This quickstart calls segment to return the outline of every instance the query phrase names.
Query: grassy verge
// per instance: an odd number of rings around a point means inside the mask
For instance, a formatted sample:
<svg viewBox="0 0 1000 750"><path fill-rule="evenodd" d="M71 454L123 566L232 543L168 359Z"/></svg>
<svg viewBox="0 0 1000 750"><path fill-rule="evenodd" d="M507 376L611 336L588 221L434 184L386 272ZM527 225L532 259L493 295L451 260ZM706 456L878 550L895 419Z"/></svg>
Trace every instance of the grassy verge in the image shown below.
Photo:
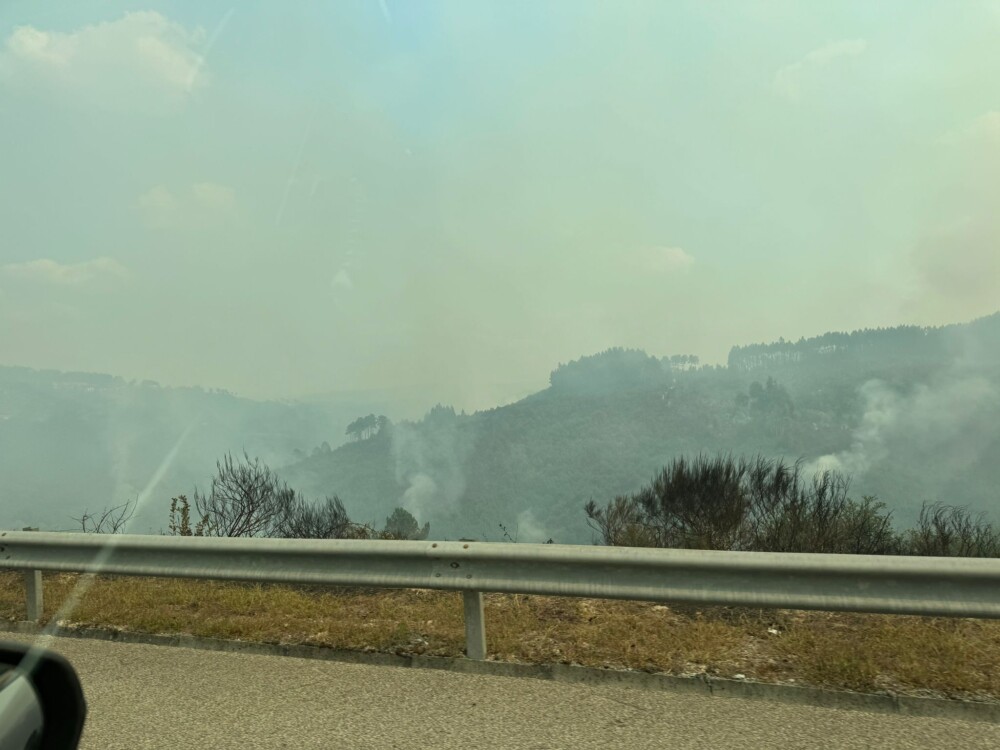
<svg viewBox="0 0 1000 750"><path fill-rule="evenodd" d="M697 674L840 689L974 700L1000 701L1000 622L961 619L819 613L795 611L661 605L648 603L492 594L485 596L489 659L538 663L574 663L588 666L640 669L678 675ZM160 634L173 634L397 653L458 656L464 652L464 629L460 593L413 590L367 590L240 584L192 580L94 577L69 613L59 613L83 577L76 574L44 574L45 622L58 615L62 625L96 627ZM0 572L0 619L19 620L25 618L23 580L20 573Z"/></svg>

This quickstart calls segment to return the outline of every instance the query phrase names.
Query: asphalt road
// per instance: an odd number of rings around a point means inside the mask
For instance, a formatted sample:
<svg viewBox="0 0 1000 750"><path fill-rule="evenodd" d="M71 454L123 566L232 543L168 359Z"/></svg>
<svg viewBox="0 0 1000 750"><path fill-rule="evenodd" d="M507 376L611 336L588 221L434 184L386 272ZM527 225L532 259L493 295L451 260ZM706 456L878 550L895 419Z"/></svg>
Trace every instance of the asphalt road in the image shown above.
<svg viewBox="0 0 1000 750"><path fill-rule="evenodd" d="M170 748L254 749L259 748L431 748L435 750L505 748L530 750L631 748L717 749L917 748L1000 748L1000 725L878 714L727 698L715 698L605 686L572 685L539 680L450 673L433 670L349 664L327 661L73 639L50 639L46 645L70 658L80 675L89 709L82 747L94 750ZM31 637L2 633L0 638L29 642Z"/></svg>

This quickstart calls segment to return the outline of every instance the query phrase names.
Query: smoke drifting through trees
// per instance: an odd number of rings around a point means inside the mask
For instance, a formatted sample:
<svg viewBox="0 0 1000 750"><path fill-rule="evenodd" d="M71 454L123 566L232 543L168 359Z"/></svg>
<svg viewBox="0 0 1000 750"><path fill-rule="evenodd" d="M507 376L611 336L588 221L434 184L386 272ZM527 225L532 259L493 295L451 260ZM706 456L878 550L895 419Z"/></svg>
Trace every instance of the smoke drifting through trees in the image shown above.
<svg viewBox="0 0 1000 750"><path fill-rule="evenodd" d="M455 512L466 489L466 462L474 447L472 434L468 429L462 430L453 408L439 405L431 410L420 424L403 423L394 426L392 433L392 454L394 462L396 482L405 487L399 504L420 521L433 516L446 516Z"/></svg>

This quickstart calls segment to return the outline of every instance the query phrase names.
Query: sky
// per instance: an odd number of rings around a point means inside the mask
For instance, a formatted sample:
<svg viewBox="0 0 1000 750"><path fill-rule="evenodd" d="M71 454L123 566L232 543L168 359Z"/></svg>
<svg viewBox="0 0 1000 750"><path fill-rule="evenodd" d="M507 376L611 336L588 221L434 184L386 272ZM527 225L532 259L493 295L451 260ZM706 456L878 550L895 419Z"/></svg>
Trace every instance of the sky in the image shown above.
<svg viewBox="0 0 1000 750"><path fill-rule="evenodd" d="M218 386L253 398L289 398L345 390L432 386L457 408L487 408L506 389L542 389L555 365L615 346L639 347L656 356L690 352L708 363L724 362L731 345L898 324L938 325L987 315L1000 308L1000 9L998 1L787 2L376 0L227 3L5 0L0 9L0 364L102 372L174 385Z"/></svg>

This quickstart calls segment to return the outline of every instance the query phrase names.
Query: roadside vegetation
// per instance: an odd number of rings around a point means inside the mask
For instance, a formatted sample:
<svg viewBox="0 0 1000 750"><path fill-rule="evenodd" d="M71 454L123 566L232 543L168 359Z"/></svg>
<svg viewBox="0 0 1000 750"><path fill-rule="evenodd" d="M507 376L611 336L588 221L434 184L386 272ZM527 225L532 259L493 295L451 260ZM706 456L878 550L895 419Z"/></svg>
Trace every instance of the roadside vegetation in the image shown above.
<svg viewBox="0 0 1000 750"><path fill-rule="evenodd" d="M973 700L1000 701L1000 622L977 620L664 605L656 603L490 594L484 596L489 660L535 663L564 663L616 669L631 669L685 676L704 675L835 689ZM194 580L97 577L71 613L57 614L81 578L78 574L44 574L45 600L44 624L58 616L60 625L71 628L89 627L140 633L185 635L276 644L299 644L347 650L453 657L464 654L463 604L459 593L418 590L364 590L243 584ZM0 621L24 620L24 583L19 572L0 571Z"/></svg>
<svg viewBox="0 0 1000 750"><path fill-rule="evenodd" d="M714 457L676 458L652 479L651 483L634 494L618 496L602 508L592 501L584 506L589 523L606 545L748 551L958 557L1000 557L1000 532L981 515L973 517L967 509L940 503L923 503L915 527L896 531L891 513L877 497L866 496L857 501L850 496L850 478L836 471L824 471L805 477L802 462L791 464L758 456L748 459L722 455Z"/></svg>
<svg viewBox="0 0 1000 750"><path fill-rule="evenodd" d="M599 544L619 546L781 552L958 557L1000 557L1000 532L981 514L974 516L964 507L924 502L914 527L897 530L890 511L876 496L851 497L851 477L830 469L807 476L800 461L793 464L759 455L748 458L721 454L673 458L645 487L630 495L619 495L602 507L591 500L582 508ZM421 527L410 512L397 507L381 526L352 521L337 494L312 502L286 484L258 458L225 456L220 460L207 492L193 491L193 503L183 494L171 499L166 534L184 536L259 537L278 538L419 540L429 538L430 522ZM74 520L88 533L123 533L135 508L134 500L96 513L86 512ZM498 523L504 541L517 542L505 524Z"/></svg>
<svg viewBox="0 0 1000 750"><path fill-rule="evenodd" d="M489 659L537 663L565 663L686 675L696 674L848 690L1000 701L1000 623L983 620L811 612L488 594L485 599ZM602 543L611 545L762 551L998 557L1000 532L962 508L925 504L916 527L898 531L877 497L850 498L850 479L831 471L805 477L801 464L724 456L672 460L645 488L600 506L590 501L583 510ZM60 626L96 628L419 655L461 656L464 646L462 600L456 592L266 585L190 580L90 576L88 592L69 612L60 613L82 575L45 573L45 623L56 617ZM380 527L352 522L336 495L310 503L288 487L257 459L224 457L207 493L172 498L166 535L310 538L426 539L430 530L401 508ZM17 572L0 572L0 620L17 621L25 618L23 581ZM84 531L120 534L134 506L128 503L77 519ZM505 525L499 524L507 541L516 541Z"/></svg>
<svg viewBox="0 0 1000 750"><path fill-rule="evenodd" d="M421 528L414 517L400 507L387 517L381 529L373 523L358 523L350 519L340 498L333 494L320 501L308 500L285 483L261 460L244 454L242 460L227 453L217 464L217 471L207 492L193 491L193 503L184 494L170 499L168 528L160 533L181 536L264 537L269 538L418 540L427 538L430 530L429 522ZM83 532L105 534L124 533L135 508L135 501L129 501L94 514L88 511L75 519Z"/></svg>

